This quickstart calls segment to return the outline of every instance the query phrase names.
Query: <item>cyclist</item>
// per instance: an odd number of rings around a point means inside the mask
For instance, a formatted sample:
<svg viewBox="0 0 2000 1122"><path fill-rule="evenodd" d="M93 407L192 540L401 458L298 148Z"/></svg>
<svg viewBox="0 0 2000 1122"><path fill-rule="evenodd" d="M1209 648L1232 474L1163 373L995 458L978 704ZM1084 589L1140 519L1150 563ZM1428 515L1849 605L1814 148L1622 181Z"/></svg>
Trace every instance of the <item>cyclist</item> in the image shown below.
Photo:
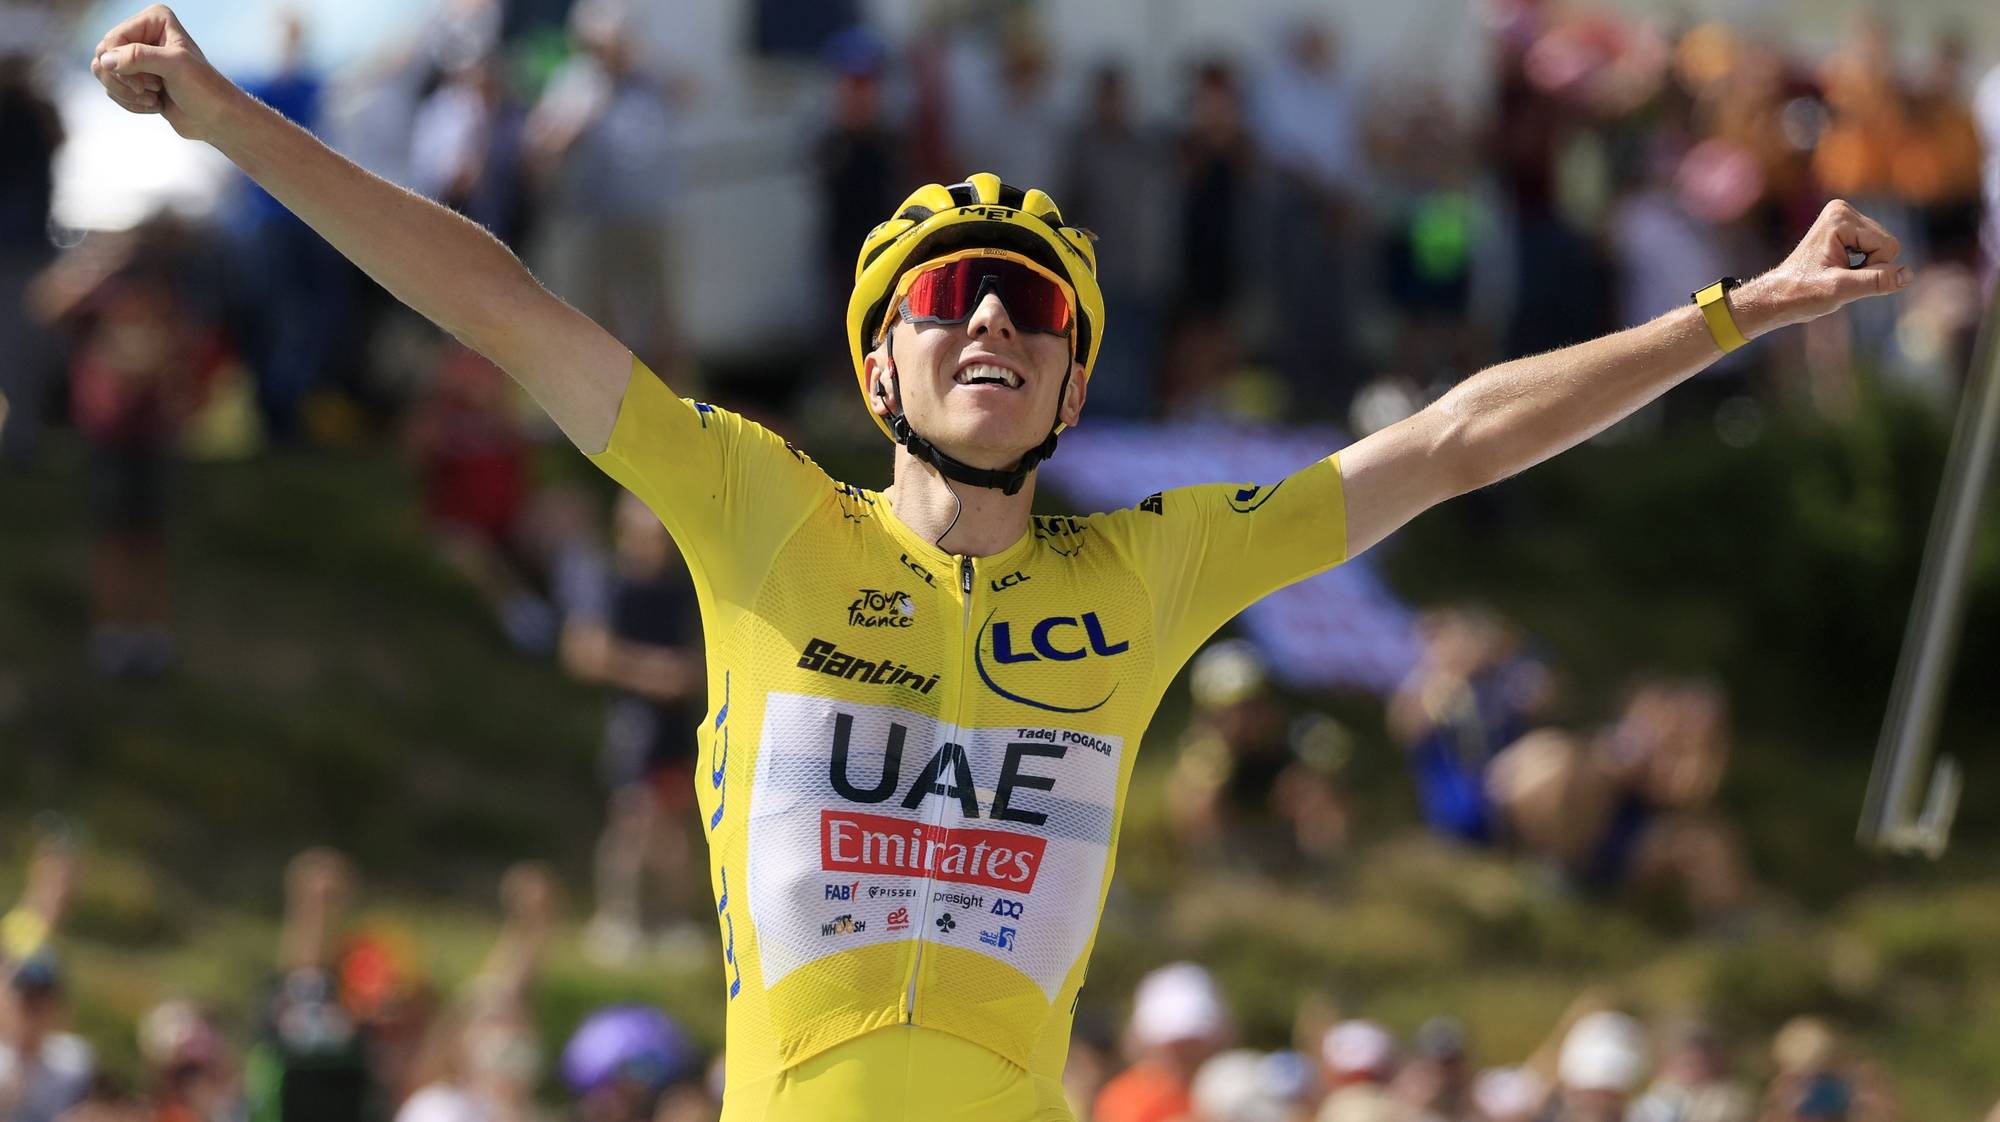
<svg viewBox="0 0 2000 1122"><path fill-rule="evenodd" d="M836 482L778 437L732 413L674 396L625 346L543 289L503 246L469 221L365 173L227 82L164 6L153 6L109 32L92 64L110 96L131 112L163 114L180 135L212 144L395 295L515 376L584 452L648 504L678 540L696 582L706 643L709 703L694 776L724 951L727 1120L1068 1119L1059 1072L1107 885L1133 756L1160 694L1201 641L1252 600L1364 550L1428 506L1519 471L1591 436L1754 336L1905 284L1895 239L1844 203L1832 203L1782 265L1742 287L1718 281L1691 307L1607 337L1479 372L1424 411L1280 480L1177 489L1103 516L1031 517L1036 466L1081 414L1105 326L1092 241L1042 191L1011 188L989 174L919 189L865 240L848 309L848 341L861 395L895 448L893 482L879 492Z"/></svg>

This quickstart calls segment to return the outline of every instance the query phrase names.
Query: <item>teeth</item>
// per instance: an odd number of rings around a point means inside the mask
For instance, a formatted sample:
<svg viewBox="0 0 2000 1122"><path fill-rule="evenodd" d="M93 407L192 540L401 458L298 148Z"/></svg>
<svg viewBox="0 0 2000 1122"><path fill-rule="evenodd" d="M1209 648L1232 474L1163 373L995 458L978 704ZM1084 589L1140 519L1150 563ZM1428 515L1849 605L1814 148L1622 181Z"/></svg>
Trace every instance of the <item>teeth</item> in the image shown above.
<svg viewBox="0 0 2000 1122"><path fill-rule="evenodd" d="M975 363L958 371L955 376L955 382L962 385L969 384L979 379L997 379L1010 388L1019 388L1022 384L1022 379L1018 374L1004 367L982 363Z"/></svg>

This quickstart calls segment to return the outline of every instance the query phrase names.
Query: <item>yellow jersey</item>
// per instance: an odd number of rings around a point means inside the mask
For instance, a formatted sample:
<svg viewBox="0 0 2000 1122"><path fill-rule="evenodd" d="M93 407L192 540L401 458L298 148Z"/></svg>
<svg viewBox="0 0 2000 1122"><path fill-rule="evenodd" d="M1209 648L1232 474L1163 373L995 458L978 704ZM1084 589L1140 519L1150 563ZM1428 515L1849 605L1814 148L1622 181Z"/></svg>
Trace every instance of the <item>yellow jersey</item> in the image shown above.
<svg viewBox="0 0 2000 1122"><path fill-rule="evenodd" d="M990 557L951 556L901 523L884 495L833 480L807 456L764 428L726 410L677 397L636 361L610 444L592 461L649 505L680 545L697 588L707 646L709 698L695 777L723 946L727 1002L725 1119L767 1117L734 1100L841 1045L894 1025L934 1031L978 1047L1056 1098L1038 1117L1065 1117L1057 1091L1072 1019L1113 868L1125 795L1143 730L1178 669L1215 630L1258 597L1343 561L1345 521L1338 458L1329 457L1271 484L1212 484L1157 493L1130 509L1086 516L1037 516L1016 543ZM852 1117L888 1117L861 1101Z"/></svg>

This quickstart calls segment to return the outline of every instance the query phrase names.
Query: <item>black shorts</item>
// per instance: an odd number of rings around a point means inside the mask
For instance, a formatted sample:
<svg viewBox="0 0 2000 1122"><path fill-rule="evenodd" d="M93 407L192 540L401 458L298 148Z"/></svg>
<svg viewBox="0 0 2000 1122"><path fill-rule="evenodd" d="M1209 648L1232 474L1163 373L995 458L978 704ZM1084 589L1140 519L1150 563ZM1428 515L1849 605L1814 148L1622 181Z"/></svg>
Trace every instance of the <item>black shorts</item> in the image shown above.
<svg viewBox="0 0 2000 1122"><path fill-rule="evenodd" d="M87 470L91 507L100 532L112 534L157 534L163 531L166 515L170 458L163 446L131 445L94 445L89 454Z"/></svg>

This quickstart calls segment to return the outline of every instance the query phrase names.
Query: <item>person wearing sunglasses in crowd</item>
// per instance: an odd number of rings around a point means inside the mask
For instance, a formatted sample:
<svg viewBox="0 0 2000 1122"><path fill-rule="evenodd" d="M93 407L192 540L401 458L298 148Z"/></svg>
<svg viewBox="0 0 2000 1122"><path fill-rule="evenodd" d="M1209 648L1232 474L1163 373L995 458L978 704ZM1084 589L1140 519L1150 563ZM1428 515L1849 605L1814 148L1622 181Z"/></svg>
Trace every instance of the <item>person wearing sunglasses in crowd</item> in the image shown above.
<svg viewBox="0 0 2000 1122"><path fill-rule="evenodd" d="M862 401L894 446L892 482L878 491L836 481L782 439L733 412L677 397L619 341L543 289L497 240L455 214L367 174L229 84L163 5L113 28L92 65L113 100L217 148L395 295L513 375L593 461L644 500L676 538L695 580L706 638L708 703L693 780L707 840L727 1006L725 1120L1069 1119L1059 1076L1111 872L1125 794L1142 733L1170 680L1207 637L1253 600L1360 553L1427 507L1521 470L1590 437L1754 336L1905 284L1895 239L1844 203L1830 204L1788 260L1753 282L1711 284L1695 305L1615 335L1482 371L1424 410L1282 479L1173 489L1108 515L1032 517L1037 467L1081 416L1105 330L1095 242L1044 193L984 174L919 188L863 241L845 324Z"/></svg>

